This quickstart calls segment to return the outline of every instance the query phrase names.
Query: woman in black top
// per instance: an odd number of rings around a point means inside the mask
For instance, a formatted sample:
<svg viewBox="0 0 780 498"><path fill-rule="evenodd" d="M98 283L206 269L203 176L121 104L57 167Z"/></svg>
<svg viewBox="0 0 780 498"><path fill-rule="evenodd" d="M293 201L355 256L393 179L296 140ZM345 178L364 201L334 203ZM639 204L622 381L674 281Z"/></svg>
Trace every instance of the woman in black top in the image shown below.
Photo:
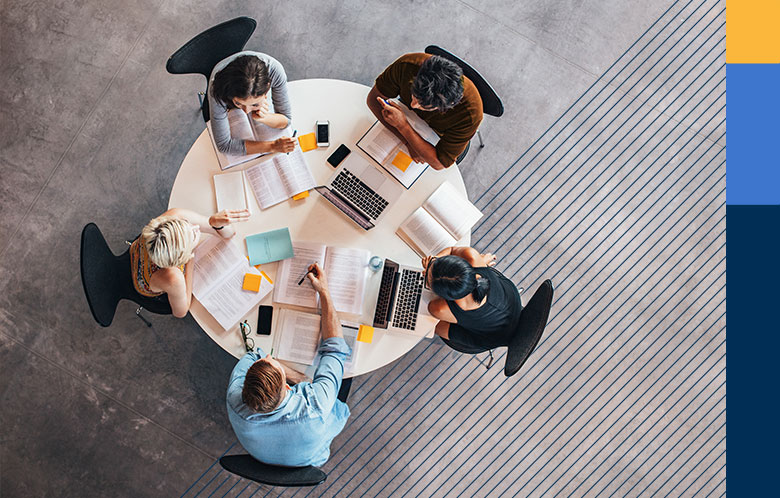
<svg viewBox="0 0 780 498"><path fill-rule="evenodd" d="M507 344L517 324L522 308L520 297L515 284L493 268L497 258L490 253L482 254L470 247L452 247L444 250L437 255L424 258L422 262L425 272L425 285L440 297L429 303L429 312L440 320L434 332L451 344L471 349L490 349Z"/></svg>

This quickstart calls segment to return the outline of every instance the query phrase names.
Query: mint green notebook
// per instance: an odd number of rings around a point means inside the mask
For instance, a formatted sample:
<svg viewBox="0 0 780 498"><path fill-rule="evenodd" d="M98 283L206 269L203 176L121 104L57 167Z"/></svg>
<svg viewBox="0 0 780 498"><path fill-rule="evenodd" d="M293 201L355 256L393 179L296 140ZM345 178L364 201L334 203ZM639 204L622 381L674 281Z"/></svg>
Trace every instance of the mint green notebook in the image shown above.
<svg viewBox="0 0 780 498"><path fill-rule="evenodd" d="M291 239L288 228L283 228L258 234L247 236L245 240L250 263L252 266L281 260L293 257L294 253Z"/></svg>

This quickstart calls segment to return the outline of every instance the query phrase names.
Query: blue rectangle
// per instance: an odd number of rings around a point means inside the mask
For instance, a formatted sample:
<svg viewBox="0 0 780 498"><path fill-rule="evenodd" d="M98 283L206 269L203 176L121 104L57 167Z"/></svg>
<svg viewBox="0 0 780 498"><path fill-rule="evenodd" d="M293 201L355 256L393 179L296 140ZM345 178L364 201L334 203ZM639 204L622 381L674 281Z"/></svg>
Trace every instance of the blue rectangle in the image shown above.
<svg viewBox="0 0 780 498"><path fill-rule="evenodd" d="M294 253L288 227L258 234L247 236L245 240L249 259L251 265L263 264L293 257Z"/></svg>
<svg viewBox="0 0 780 498"><path fill-rule="evenodd" d="M780 205L780 64L727 64L727 205Z"/></svg>

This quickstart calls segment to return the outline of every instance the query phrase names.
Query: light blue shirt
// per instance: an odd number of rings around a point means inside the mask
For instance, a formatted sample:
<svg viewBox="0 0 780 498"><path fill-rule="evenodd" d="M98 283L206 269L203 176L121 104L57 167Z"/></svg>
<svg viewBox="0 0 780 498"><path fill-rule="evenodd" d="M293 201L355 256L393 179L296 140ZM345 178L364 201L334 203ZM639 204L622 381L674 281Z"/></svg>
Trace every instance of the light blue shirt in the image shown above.
<svg viewBox="0 0 780 498"><path fill-rule="evenodd" d="M227 395L227 407L229 419L240 443L255 459L268 464L295 467L323 465L329 458L331 441L341 432L350 414L348 406L337 399L344 370L344 362L351 351L343 338L330 338L322 341L319 350L321 358L311 383L305 382L292 386L278 407L270 413L256 413L242 402L242 392L246 373L253 363L266 355L258 348L258 353L248 352L236 365L231 375Z"/></svg>

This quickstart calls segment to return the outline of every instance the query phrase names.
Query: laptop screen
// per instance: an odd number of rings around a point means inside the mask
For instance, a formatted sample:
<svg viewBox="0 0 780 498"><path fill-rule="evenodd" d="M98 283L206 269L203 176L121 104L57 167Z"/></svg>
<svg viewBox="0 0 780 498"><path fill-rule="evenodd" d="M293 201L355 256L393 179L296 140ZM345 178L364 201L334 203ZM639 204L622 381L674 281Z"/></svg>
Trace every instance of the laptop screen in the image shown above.
<svg viewBox="0 0 780 498"><path fill-rule="evenodd" d="M347 201L327 187L323 186L318 186L314 189L345 214L362 228L368 230L374 227L374 224L358 211L351 206Z"/></svg>

